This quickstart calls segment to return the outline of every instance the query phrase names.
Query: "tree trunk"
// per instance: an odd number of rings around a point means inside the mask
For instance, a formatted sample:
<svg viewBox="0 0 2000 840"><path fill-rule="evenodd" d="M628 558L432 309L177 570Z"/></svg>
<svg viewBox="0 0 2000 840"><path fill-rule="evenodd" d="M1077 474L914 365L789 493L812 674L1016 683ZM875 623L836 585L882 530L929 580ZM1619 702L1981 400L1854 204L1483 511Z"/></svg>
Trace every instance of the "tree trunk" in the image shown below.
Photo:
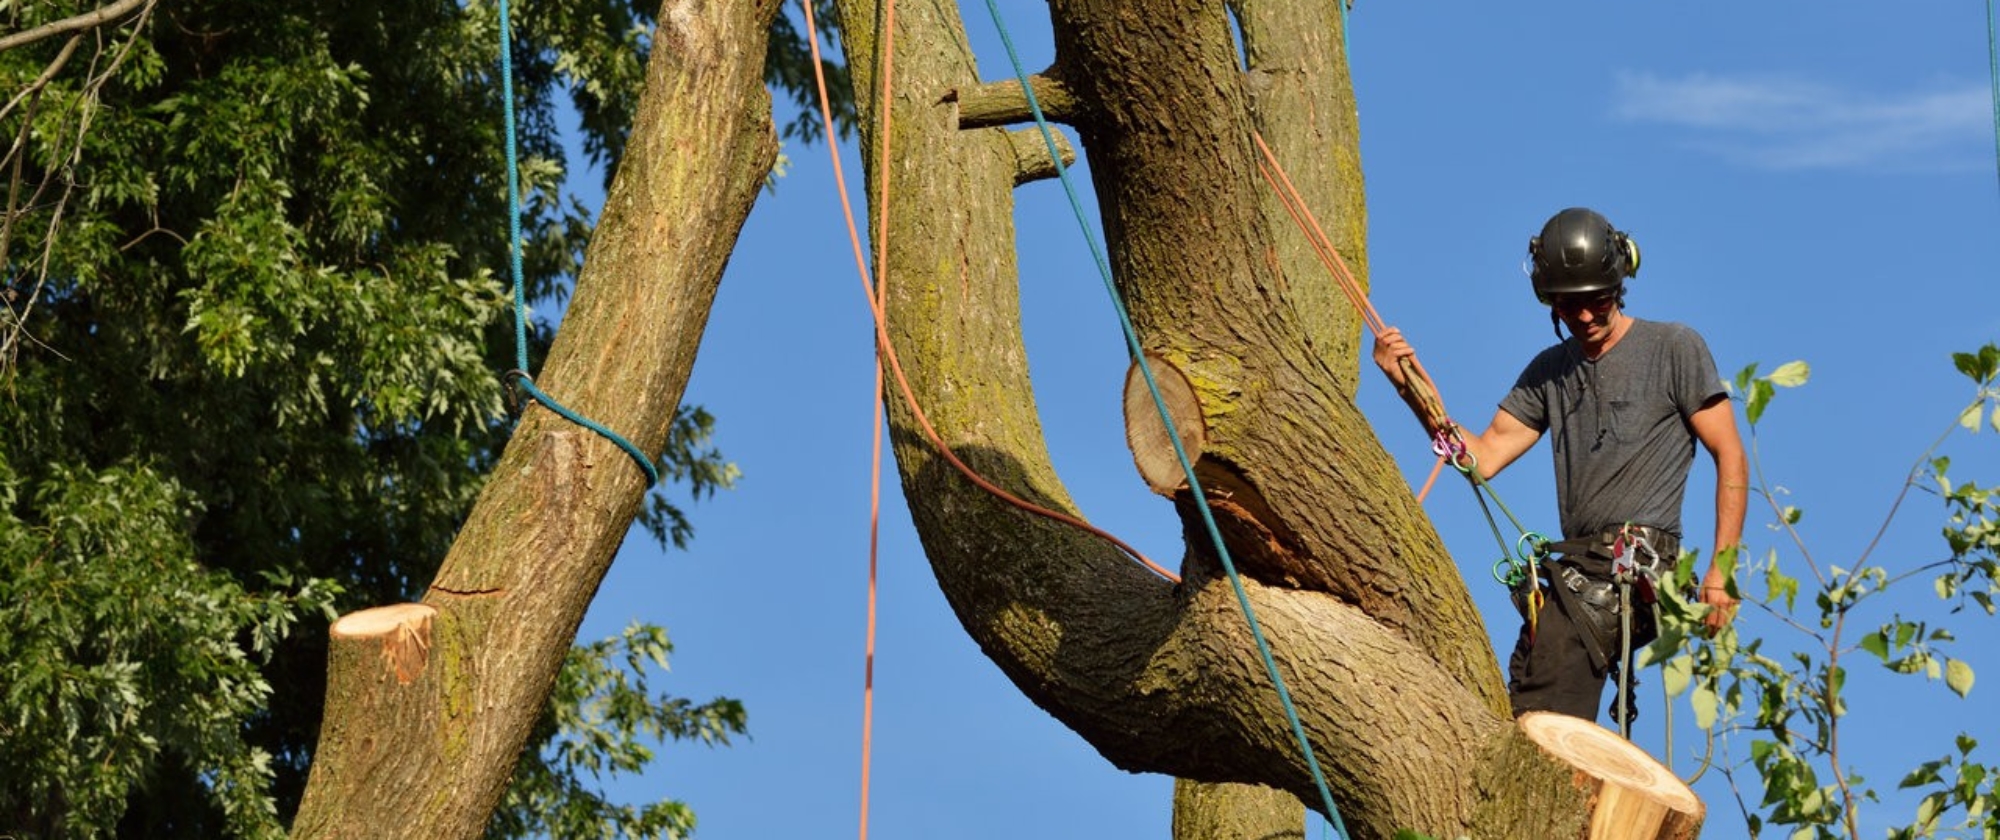
<svg viewBox="0 0 2000 840"><path fill-rule="evenodd" d="M1172 833L1181 840L1304 840L1305 810L1297 798L1282 791L1257 785L1209 784L1179 780L1175 788Z"/></svg>
<svg viewBox="0 0 2000 840"><path fill-rule="evenodd" d="M1602 751L1550 752L1510 721L1494 653L1459 573L1352 400L1357 344L1351 313L1332 305L1324 273L1280 225L1257 169L1255 137L1265 131L1289 170L1301 189L1338 213L1334 234L1358 267L1362 229L1353 105L1332 27L1313 50L1276 49L1300 20L1338 21L1332 3L1243 4L1251 72L1244 73L1223 8L1194 0L1053 0L1058 61L1035 82L1087 148L1115 279L1145 351L1185 379L1194 398L1186 420L1201 424L1196 471L1343 816L1355 838L1386 838L1405 828L1441 837L1585 837L1605 778L1625 769ZM1026 695L1122 768L1212 782L1250 782L1279 788L1320 809L1320 797L1187 490L1170 490L1191 538L1179 585L1152 576L1097 538L1024 512L973 486L934 449L913 410L892 396L891 420L905 496L941 587L969 634ZM993 104L1013 86L980 84L953 3L900 2L895 18L893 124L883 133L871 90L882 59L873 3L852 0L840 8L863 119L864 160L876 169L881 142L890 142L888 205L870 204L887 229L889 332L918 404L955 454L986 478L1041 506L1074 512L1044 448L1019 332L1011 193L1020 170L999 114L1026 112ZM959 104L978 96L977 125L961 124ZM1675 836L1700 820L1694 813L1652 836ZM1671 790L1641 800L1686 806Z"/></svg>
<svg viewBox="0 0 2000 840"><path fill-rule="evenodd" d="M326 713L310 779L292 831L298 837L468 838L482 836L583 616L643 498L646 477L622 449L542 408L529 408L422 603L348 615L334 627ZM769 99L762 82L765 41L776 2L667 4L655 33L646 92L562 328L536 384L557 401L621 433L649 454L660 452L680 398L723 266L776 154Z"/></svg>

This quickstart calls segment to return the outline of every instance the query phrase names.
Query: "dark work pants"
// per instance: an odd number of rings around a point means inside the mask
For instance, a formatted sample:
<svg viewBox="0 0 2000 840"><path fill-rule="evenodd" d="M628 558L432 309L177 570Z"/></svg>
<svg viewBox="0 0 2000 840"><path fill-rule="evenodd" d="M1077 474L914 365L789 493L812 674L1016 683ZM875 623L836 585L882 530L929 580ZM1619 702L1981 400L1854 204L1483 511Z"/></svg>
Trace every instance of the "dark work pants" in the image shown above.
<svg viewBox="0 0 2000 840"><path fill-rule="evenodd" d="M1515 717L1531 711L1550 711L1594 721L1603 705L1604 687L1620 652L1614 642L1602 651L1609 667L1599 668L1594 664L1586 633L1563 608L1561 598L1550 587L1561 583L1543 580L1543 600L1538 613L1537 630L1531 644L1528 624L1524 621L1509 661L1509 698ZM1558 561L1576 566L1593 580L1610 581L1612 561L1609 548L1595 548L1590 552ZM1678 556L1679 542L1667 536L1658 536L1656 550L1668 569ZM1634 640L1634 650L1650 641L1653 634ZM1577 609L1589 609L1579 600L1571 601ZM1648 609L1639 605L1635 592L1634 609Z"/></svg>
<svg viewBox="0 0 2000 840"><path fill-rule="evenodd" d="M1574 626L1555 596L1545 585L1534 638L1531 644L1528 624L1524 621L1509 661L1509 697L1515 717L1533 711L1550 711L1594 721L1602 704L1602 698L1608 672L1594 669L1582 630Z"/></svg>

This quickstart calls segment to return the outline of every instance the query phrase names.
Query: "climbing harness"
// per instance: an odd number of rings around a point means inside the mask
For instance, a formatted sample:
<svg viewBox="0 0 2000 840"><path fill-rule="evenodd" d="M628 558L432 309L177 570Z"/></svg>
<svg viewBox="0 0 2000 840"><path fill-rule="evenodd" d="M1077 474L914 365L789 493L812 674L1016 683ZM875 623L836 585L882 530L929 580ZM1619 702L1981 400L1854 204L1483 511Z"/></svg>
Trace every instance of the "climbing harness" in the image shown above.
<svg viewBox="0 0 2000 840"><path fill-rule="evenodd" d="M1631 692L1636 683L1634 651L1655 639L1660 622L1657 594L1665 564L1657 545L1673 538L1654 529L1628 523L1592 536L1547 545L1541 567L1559 604L1578 632L1595 670L1614 673L1616 690L1610 710L1622 736L1630 739L1630 726L1637 715Z"/></svg>
<svg viewBox="0 0 2000 840"><path fill-rule="evenodd" d="M516 367L502 375L511 409L523 409L526 400L533 400L572 423L599 434L629 454L647 477L647 489L659 484L660 475L655 462L634 444L614 431L573 411L537 388L527 370L529 366L526 333L526 306L523 275L516 123L514 104L510 15L507 0L498 0L499 48L502 76L507 198L509 211L509 250L515 334Z"/></svg>

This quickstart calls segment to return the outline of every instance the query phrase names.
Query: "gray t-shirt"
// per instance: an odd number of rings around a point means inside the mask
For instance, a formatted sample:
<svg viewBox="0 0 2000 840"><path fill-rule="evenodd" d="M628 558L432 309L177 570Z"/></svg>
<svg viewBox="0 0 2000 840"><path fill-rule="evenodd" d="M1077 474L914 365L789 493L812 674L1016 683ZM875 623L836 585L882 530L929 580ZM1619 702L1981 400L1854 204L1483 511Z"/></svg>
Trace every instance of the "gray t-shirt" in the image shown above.
<svg viewBox="0 0 2000 840"><path fill-rule="evenodd" d="M1696 441L1688 418L1711 399L1724 393L1721 379L1705 342L1687 325L1634 319L1627 333L1607 354L1587 361L1575 337L1541 351L1528 365L1499 407L1534 430L1550 433L1561 524L1565 538L1580 538L1623 523L1652 526L1680 536L1682 506Z"/></svg>

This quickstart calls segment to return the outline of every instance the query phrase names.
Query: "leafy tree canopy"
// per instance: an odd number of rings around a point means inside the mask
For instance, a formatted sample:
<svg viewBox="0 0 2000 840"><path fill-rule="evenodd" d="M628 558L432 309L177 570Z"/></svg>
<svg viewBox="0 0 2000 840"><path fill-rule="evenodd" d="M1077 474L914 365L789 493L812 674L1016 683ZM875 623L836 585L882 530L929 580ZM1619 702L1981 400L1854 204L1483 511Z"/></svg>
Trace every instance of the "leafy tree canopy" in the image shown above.
<svg viewBox="0 0 2000 840"><path fill-rule="evenodd" d="M306 2L47 0L0 5L0 119L7 190L0 218L0 584L0 827L37 836L278 834L300 795L322 712L326 618L340 610L412 599L424 590L511 429L498 373L512 366L497 13L494 3ZM651 8L618 0L563 0L514 6L513 37L523 198L524 284L531 301L559 302L593 227L590 211L564 190L566 147L576 146L610 172L624 148L650 47ZM727 700L699 706L646 690L644 668L664 664L667 645L659 628L635 627L621 639L578 648L494 831L501 836L619 824L649 836L684 832L685 814L666 803L638 810L606 806L578 775L643 763L636 738L670 736L720 743L744 729L742 709ZM684 407L662 464L699 497L735 476L707 442L711 418ZM769 78L781 85L811 84L804 42L781 23ZM683 543L688 521L657 493L642 521L659 540ZM538 360L552 329L540 318L530 352ZM578 136L561 133L562 111L576 115Z"/></svg>

